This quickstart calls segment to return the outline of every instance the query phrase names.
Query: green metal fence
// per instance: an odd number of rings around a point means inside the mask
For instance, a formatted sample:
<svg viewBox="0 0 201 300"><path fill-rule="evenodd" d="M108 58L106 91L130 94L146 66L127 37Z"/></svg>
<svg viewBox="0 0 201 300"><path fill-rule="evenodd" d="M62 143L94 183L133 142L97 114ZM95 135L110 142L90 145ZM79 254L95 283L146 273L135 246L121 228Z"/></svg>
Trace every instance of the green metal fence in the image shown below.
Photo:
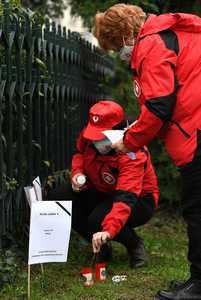
<svg viewBox="0 0 201 300"><path fill-rule="evenodd" d="M43 177L57 170L66 169L69 165L75 143L75 139L79 131L85 124L89 107L96 101L107 97L100 84L104 77L113 73L113 62L107 57L103 56L99 50L86 41L82 39L78 33L67 31L54 23L50 23L48 19L42 22L40 17L21 10L16 14L12 12L7 1L2 1L4 6L3 14L0 18L0 249L2 245L2 238L7 232L11 232L23 223L26 215L26 206L23 194L23 186L30 183L35 176L39 175Z"/></svg>

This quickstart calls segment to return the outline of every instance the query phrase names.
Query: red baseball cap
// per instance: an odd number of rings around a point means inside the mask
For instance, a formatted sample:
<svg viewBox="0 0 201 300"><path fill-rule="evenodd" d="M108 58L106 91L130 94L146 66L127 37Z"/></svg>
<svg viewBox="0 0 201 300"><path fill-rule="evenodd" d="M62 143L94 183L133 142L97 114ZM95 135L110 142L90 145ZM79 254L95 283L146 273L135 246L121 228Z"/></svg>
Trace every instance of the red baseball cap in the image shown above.
<svg viewBox="0 0 201 300"><path fill-rule="evenodd" d="M94 105L90 108L89 115L89 121L87 126L83 134L84 138L92 140L99 140L104 138L105 137L102 131L111 129L116 125L120 123L124 120L124 112L122 107L117 103L113 101L99 101Z"/></svg>

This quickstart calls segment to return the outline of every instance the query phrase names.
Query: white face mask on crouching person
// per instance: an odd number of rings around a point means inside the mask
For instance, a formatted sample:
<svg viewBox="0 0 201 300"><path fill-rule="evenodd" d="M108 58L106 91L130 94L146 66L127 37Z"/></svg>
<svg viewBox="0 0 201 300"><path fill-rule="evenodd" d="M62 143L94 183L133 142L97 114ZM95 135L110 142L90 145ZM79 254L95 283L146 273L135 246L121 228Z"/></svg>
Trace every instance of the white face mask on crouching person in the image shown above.
<svg viewBox="0 0 201 300"><path fill-rule="evenodd" d="M112 147L112 145L111 141L106 137L100 140L94 141L93 140L93 144L96 149L99 153L99 154L104 155L108 154L112 149L111 145Z"/></svg>
<svg viewBox="0 0 201 300"><path fill-rule="evenodd" d="M124 42L124 38L123 37L123 42L124 44L122 48L120 49L119 54L121 60L125 61L130 62L132 54L133 49L135 44L135 40L133 37L133 39L130 43L130 45L126 45L125 40Z"/></svg>

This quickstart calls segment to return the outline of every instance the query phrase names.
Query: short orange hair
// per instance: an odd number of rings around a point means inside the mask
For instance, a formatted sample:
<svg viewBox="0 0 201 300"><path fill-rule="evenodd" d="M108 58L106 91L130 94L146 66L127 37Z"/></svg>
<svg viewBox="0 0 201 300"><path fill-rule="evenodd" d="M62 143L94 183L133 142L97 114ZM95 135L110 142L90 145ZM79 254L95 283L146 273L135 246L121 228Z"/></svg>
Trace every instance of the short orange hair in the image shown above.
<svg viewBox="0 0 201 300"><path fill-rule="evenodd" d="M123 4L122 2L121 4L117 4L111 7L104 12L100 13L100 12L96 14L95 19L94 35L98 40L100 47L107 51L110 50L118 50L122 47L123 43L123 37L128 38L132 36L136 36L145 20L146 16L145 12L138 6Z"/></svg>

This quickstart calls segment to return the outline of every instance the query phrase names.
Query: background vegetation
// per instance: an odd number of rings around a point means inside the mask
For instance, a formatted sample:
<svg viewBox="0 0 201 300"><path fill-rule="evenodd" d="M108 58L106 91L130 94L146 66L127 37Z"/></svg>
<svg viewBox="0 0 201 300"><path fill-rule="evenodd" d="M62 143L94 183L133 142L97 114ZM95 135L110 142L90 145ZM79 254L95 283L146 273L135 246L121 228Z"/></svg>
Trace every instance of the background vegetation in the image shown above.
<svg viewBox="0 0 201 300"><path fill-rule="evenodd" d="M173 1L169 0L132 0L128 1L120 0L121 1L113 0L109 0L105 1L97 0L92 1L90 0L56 0L58 1L50 0L21 0L21 2L23 6L31 8L31 9L40 11L40 13L49 15L50 16L58 17L62 16L65 8L70 4L72 11L73 15L81 16L83 20L85 25L89 27L93 24L93 17L95 13L99 10L101 11L106 9L110 6L117 3L128 3L141 6L147 11L156 13L170 11L178 11L187 12L200 13L201 9L201 0L177 0ZM11 0L13 2L19 2L20 0Z"/></svg>
<svg viewBox="0 0 201 300"><path fill-rule="evenodd" d="M167 12L175 12L173 11L200 13L201 11L201 0L177 0L173 1L169 0L165 1L166 0L132 0L128 1L120 0L122 1L110 0L105 1L97 0L92 1L90 0L68 0L72 8L72 15L78 15L82 17L86 26L91 27L93 24L93 17L97 11L103 11L112 5L119 3L124 3L136 5L140 5L145 11L154 13Z"/></svg>

